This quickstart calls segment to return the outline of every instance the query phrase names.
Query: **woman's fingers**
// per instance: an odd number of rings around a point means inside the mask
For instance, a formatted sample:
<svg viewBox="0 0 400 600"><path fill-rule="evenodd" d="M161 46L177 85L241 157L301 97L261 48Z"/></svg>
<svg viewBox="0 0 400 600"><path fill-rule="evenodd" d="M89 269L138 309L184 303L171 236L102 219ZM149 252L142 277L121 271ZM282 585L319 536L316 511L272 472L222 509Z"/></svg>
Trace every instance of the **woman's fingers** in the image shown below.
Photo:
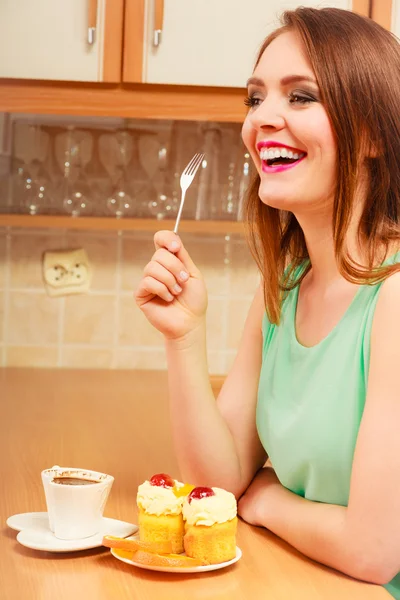
<svg viewBox="0 0 400 600"><path fill-rule="evenodd" d="M175 295L179 294L182 290L182 288L179 284L176 277L167 267L153 259L152 261L147 264L144 270L144 276L151 277L164 284L165 287L169 290L171 294Z"/></svg>
<svg viewBox="0 0 400 600"><path fill-rule="evenodd" d="M145 276L141 281L136 293L136 299L139 305L145 304L149 300L153 297L156 296L167 302L171 302L174 298L174 297L169 291L166 285L160 281L150 276Z"/></svg>
<svg viewBox="0 0 400 600"><path fill-rule="evenodd" d="M189 273L186 268L184 264L180 259L170 252L164 248L159 248L155 253L152 258L151 262L155 262L161 265L171 273L175 278L177 283L185 283L189 278Z"/></svg>
<svg viewBox="0 0 400 600"><path fill-rule="evenodd" d="M162 230L155 233L154 238L154 242L156 249L163 248L168 250L173 253L175 253L182 247L182 243L179 236L173 232L168 230Z"/></svg>
<svg viewBox="0 0 400 600"><path fill-rule="evenodd" d="M182 261L183 264L186 271L192 276L198 277L200 274L189 254L184 247L179 236L171 231L165 230L156 233L154 237L154 241L156 249L164 249L173 254Z"/></svg>

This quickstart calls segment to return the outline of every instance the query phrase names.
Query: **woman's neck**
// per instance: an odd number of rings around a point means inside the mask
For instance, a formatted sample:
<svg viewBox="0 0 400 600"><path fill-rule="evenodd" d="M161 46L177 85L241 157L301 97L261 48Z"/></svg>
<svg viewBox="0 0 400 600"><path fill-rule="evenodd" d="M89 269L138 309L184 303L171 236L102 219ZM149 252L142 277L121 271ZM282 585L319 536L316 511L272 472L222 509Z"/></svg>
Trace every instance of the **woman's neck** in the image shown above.
<svg viewBox="0 0 400 600"><path fill-rule="evenodd" d="M313 284L323 289L328 289L332 284L336 284L340 280L345 280L339 271L336 259L332 227L332 219L330 215L325 212L318 215L295 215L303 231L312 268L312 276ZM350 225L346 239L346 248L352 259L362 264L366 264L365 256L363 251L358 242L358 221L354 218Z"/></svg>

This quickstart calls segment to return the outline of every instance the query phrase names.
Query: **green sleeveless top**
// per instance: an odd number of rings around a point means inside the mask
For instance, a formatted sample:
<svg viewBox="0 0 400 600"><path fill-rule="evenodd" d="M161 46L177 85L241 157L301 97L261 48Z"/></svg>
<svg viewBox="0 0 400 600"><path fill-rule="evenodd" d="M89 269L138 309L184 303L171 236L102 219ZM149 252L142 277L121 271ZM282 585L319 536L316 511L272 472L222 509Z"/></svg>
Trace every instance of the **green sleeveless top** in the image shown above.
<svg viewBox="0 0 400 600"><path fill-rule="evenodd" d="M284 486L293 492L309 500L347 506L348 502L353 455L365 403L369 365L371 328L376 304L382 284L360 286L349 308L340 321L323 341L312 347L303 347L296 338L295 323L299 286L290 291L282 304L281 322L278 326L271 324L265 314L263 320L263 346L256 418L260 440L269 456L279 479ZM400 573L385 587L395 598L400 600ZM400 252L386 262L400 262Z"/></svg>

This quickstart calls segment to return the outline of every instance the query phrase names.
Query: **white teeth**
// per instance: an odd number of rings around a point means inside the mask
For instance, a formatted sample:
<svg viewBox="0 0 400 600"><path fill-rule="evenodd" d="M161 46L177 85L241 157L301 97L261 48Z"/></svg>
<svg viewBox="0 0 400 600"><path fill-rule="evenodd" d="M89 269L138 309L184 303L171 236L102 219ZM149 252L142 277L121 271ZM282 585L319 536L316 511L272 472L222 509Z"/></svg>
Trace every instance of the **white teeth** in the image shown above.
<svg viewBox="0 0 400 600"><path fill-rule="evenodd" d="M286 158L293 159L297 160L305 155L305 153L299 152L295 152L286 148L280 147L272 147L270 148L262 148L259 153L261 160L268 160L282 158Z"/></svg>

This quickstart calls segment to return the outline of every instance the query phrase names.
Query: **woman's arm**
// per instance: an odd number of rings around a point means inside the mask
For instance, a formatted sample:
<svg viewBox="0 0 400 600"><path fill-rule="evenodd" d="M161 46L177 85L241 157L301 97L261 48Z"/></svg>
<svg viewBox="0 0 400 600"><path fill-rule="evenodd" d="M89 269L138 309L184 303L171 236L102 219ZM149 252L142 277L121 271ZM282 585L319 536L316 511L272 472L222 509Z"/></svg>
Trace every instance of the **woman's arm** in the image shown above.
<svg viewBox="0 0 400 600"><path fill-rule="evenodd" d="M265 463L266 455L258 438L255 422L258 382L261 364L262 344L262 319L265 312L261 288L256 294L249 312L237 358L216 402L210 385L207 362L205 321L207 304L207 294L202 275L193 262L178 236L170 231L159 231L154 238L156 250L150 262L145 266L143 275L135 294L136 303L150 323L164 335L167 353L172 429L176 453L185 480L198 485L212 485L226 488L239 497L247 487L257 471Z"/></svg>
<svg viewBox="0 0 400 600"><path fill-rule="evenodd" d="M212 485L228 489L239 497L247 487L257 471L266 461L266 454L259 440L256 428L256 405L259 375L261 366L262 336L261 325L264 312L263 294L261 288L257 292L250 308L236 359L216 402L210 385L206 354L206 337L204 325L183 338L166 341L172 429L175 447L181 470L186 480L201 485Z"/></svg>
<svg viewBox="0 0 400 600"><path fill-rule="evenodd" d="M371 342L371 354L367 398L354 456L348 507L344 507L313 502L295 495L281 485L271 469L265 469L258 474L239 504L239 512L245 520L266 527L311 558L359 579L380 584L388 583L400 570L400 397L399 378L400 356L400 274L395 274L383 284L375 312Z"/></svg>

